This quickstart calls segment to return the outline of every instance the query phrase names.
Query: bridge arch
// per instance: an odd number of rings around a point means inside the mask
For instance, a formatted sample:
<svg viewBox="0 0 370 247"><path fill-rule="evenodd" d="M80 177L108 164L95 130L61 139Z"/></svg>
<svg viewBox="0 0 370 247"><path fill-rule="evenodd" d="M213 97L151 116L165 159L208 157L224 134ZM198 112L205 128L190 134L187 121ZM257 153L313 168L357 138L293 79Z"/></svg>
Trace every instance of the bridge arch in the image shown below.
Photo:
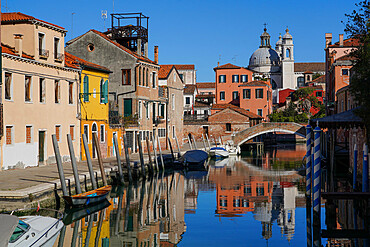
<svg viewBox="0 0 370 247"><path fill-rule="evenodd" d="M233 140L235 144L238 148L243 144L249 140L253 139L253 138L262 134L276 132L280 132L292 134L295 134L304 138L306 137L306 135L305 126L292 122L269 122L265 123L261 123L241 131L237 133L233 136Z"/></svg>

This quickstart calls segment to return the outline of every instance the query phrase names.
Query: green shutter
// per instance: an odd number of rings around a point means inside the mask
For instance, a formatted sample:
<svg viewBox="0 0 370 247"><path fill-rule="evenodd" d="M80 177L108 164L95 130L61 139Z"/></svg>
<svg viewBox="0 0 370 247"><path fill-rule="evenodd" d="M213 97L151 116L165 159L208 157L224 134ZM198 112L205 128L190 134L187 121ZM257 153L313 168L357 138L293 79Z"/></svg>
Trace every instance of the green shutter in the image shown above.
<svg viewBox="0 0 370 247"><path fill-rule="evenodd" d="M108 103L108 80L106 80L104 84L104 89L105 97L104 95L105 101L104 103Z"/></svg>
<svg viewBox="0 0 370 247"><path fill-rule="evenodd" d="M132 99L124 99L124 115L125 117L133 115L132 114Z"/></svg>
<svg viewBox="0 0 370 247"><path fill-rule="evenodd" d="M84 77L83 88L83 94L84 102L88 102L89 100L89 80L88 76L86 76Z"/></svg>

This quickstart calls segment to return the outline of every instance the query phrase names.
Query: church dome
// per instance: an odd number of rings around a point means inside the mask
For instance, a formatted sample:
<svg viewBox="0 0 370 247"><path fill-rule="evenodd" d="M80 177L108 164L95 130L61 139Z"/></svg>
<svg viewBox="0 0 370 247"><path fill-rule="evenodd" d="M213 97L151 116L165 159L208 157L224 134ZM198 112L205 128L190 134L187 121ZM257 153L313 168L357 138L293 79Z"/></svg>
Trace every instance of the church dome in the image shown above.
<svg viewBox="0 0 370 247"><path fill-rule="evenodd" d="M279 65L280 59L278 53L274 50L268 47L264 47L257 49L251 56L249 62L249 68L258 72L275 72L279 69L277 68L272 68L274 67L278 67Z"/></svg>

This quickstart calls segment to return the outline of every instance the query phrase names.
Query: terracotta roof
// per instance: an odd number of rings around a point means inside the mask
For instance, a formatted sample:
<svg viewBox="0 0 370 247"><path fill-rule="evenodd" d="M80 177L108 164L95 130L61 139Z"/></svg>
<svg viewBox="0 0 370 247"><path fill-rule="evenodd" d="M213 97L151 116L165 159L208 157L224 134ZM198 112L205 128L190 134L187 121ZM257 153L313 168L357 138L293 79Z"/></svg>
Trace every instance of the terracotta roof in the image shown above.
<svg viewBox="0 0 370 247"><path fill-rule="evenodd" d="M245 83L239 85L238 87L242 87L255 86L268 86L271 84L267 81L257 80L259 81L253 81Z"/></svg>
<svg viewBox="0 0 370 247"><path fill-rule="evenodd" d="M326 82L326 78L325 75L321 75L321 76L311 81L314 82L321 83L325 83Z"/></svg>
<svg viewBox="0 0 370 247"><path fill-rule="evenodd" d="M197 87L196 89L196 85L192 84L186 84L184 88L184 94L193 94L194 92L195 90L196 92Z"/></svg>
<svg viewBox="0 0 370 247"><path fill-rule="evenodd" d="M160 65L160 68L158 74L158 78L161 79L166 79L174 66L175 65Z"/></svg>
<svg viewBox="0 0 370 247"><path fill-rule="evenodd" d="M102 72L112 73L112 71L111 71L107 68L94 63L89 62L73 55L69 53L65 52L65 63L67 67L78 68L80 68L81 66L82 69L87 68L95 70L104 71Z"/></svg>
<svg viewBox="0 0 370 247"><path fill-rule="evenodd" d="M231 104L213 104L211 110L223 110L228 108L233 110L237 112L250 118L254 118L262 119L262 117L258 115L244 109Z"/></svg>
<svg viewBox="0 0 370 247"><path fill-rule="evenodd" d="M213 82L199 82L201 83L196 83L197 87L200 88L215 88L215 83Z"/></svg>
<svg viewBox="0 0 370 247"><path fill-rule="evenodd" d="M18 56L15 52L15 48L2 43L2 53L4 53L12 55ZM34 60L34 57L23 52L22 53L22 57L25 58Z"/></svg>
<svg viewBox="0 0 370 247"><path fill-rule="evenodd" d="M221 69L238 69L242 68L242 67L234 65L230 63L229 63L222 65L214 68L214 70Z"/></svg>
<svg viewBox="0 0 370 247"><path fill-rule="evenodd" d="M349 54L346 55L342 56L334 60L339 61L346 61L350 60L348 61L353 61L357 59Z"/></svg>
<svg viewBox="0 0 370 247"><path fill-rule="evenodd" d="M181 65L174 65L177 70L195 70L195 66L191 64L185 64Z"/></svg>
<svg viewBox="0 0 370 247"><path fill-rule="evenodd" d="M309 63L294 63L294 72L298 72L311 71L316 72L321 71L325 71L325 63L323 62L313 62Z"/></svg>
<svg viewBox="0 0 370 247"><path fill-rule="evenodd" d="M196 98L202 99L213 98L215 97L215 94L199 94L195 96L197 97Z"/></svg>
<svg viewBox="0 0 370 247"><path fill-rule="evenodd" d="M313 72L311 71L305 71L304 74L313 74Z"/></svg>
<svg viewBox="0 0 370 247"><path fill-rule="evenodd" d="M351 38L343 40L343 45L342 47L355 47L360 45L360 40L356 38ZM328 47L332 48L337 47L341 47L339 44L339 41L335 43L328 46Z"/></svg>
<svg viewBox="0 0 370 247"><path fill-rule="evenodd" d="M64 28L60 26L44 21L22 13L18 12L13 12L9 13L2 13L1 16L1 22L2 24L13 23L17 23L37 21L53 26L58 28L64 30Z"/></svg>
<svg viewBox="0 0 370 247"><path fill-rule="evenodd" d="M93 29L88 32L92 31L108 41L121 49L126 52L130 54L136 58L142 61L154 64L156 64L155 62L143 56L139 56L136 52L134 52L127 48L110 39L108 36L96 30Z"/></svg>
<svg viewBox="0 0 370 247"><path fill-rule="evenodd" d="M209 105L201 102L196 101L195 100L194 107L211 107Z"/></svg>

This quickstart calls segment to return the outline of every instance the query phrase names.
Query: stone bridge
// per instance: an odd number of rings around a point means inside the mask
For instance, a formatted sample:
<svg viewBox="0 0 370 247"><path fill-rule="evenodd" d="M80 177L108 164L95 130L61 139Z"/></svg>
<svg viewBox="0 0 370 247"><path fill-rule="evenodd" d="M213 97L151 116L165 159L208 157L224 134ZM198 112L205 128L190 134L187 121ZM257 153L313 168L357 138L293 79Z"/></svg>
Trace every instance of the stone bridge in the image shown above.
<svg viewBox="0 0 370 247"><path fill-rule="evenodd" d="M305 126L292 122L265 122L246 129L237 133L233 136L233 140L236 146L236 147L240 147L242 144L251 139L259 135L272 132L282 132L286 133L295 134L305 138L306 137L306 133Z"/></svg>

